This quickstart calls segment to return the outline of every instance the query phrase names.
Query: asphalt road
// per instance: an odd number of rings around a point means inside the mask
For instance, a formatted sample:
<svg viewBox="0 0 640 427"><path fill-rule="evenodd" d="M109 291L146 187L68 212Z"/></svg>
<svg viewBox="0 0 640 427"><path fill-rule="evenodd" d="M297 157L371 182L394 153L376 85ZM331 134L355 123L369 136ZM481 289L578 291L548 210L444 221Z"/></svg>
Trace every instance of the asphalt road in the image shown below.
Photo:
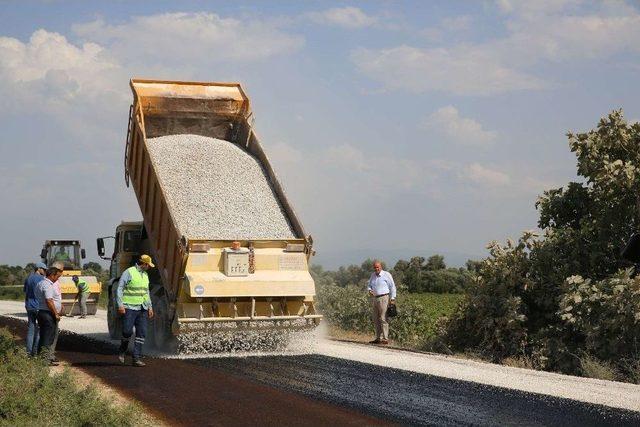
<svg viewBox="0 0 640 427"><path fill-rule="evenodd" d="M516 425L551 425L574 426L603 425L640 425L640 413L621 410L569 400L473 383L408 372L318 355L282 357L254 357L237 360L233 358L195 359L188 362L195 365L223 371L285 390L295 392L344 407L355 409L364 413L403 424L420 425L482 425L493 426Z"/></svg>
<svg viewBox="0 0 640 427"><path fill-rule="evenodd" d="M147 368L137 368L117 365L112 345L73 334L63 334L60 339L58 357L139 401L152 413L172 425L368 425L391 424L432 425L561 425L565 426L610 425L640 425L640 413L547 396L393 369L321 355L191 359L169 359L147 358ZM25 323L18 320L0 317L0 326L9 326L20 335L24 335Z"/></svg>

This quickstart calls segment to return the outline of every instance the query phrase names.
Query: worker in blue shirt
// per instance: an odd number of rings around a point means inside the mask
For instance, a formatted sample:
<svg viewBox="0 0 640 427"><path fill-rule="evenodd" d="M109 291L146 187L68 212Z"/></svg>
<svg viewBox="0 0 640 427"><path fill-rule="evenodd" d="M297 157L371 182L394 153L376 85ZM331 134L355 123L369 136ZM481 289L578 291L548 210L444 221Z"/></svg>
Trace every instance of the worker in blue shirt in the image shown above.
<svg viewBox="0 0 640 427"><path fill-rule="evenodd" d="M387 317L387 309L390 304L395 304L396 294L396 287L392 275L388 272L383 270L380 261L375 261L373 265L374 271L370 277L368 284L368 292L371 298L372 304L372 318L375 325L376 335L374 340L369 343L387 345L389 342L389 327Z"/></svg>
<svg viewBox="0 0 640 427"><path fill-rule="evenodd" d="M37 351L39 339L39 329L37 323L37 318L39 303L36 297L35 292L36 287L39 282L44 279L47 267L44 263L39 262L34 265L34 269L25 280L23 289L25 294L25 308L27 312L28 322L28 328L26 340L26 350L28 355L34 356Z"/></svg>

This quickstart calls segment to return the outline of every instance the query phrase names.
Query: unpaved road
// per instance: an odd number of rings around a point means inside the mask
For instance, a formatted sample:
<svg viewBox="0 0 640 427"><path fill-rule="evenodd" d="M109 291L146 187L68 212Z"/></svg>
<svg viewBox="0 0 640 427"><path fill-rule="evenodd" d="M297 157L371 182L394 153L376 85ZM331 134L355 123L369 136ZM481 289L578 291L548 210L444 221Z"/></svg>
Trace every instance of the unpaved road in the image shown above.
<svg viewBox="0 0 640 427"><path fill-rule="evenodd" d="M164 418L169 424L190 425L339 425L410 424L445 425L640 425L640 412L479 383L426 374L428 369L416 365L414 372L405 368L408 359L416 358L424 364L435 364L436 357L383 349L379 351L368 346L339 344L324 353L336 355L347 349L353 354L349 357L331 357L325 354L314 354L294 356L228 357L177 359L149 358L145 369L118 366L115 362L114 348L109 344L74 335L66 335L61 339L59 357L143 403L154 415ZM633 408L635 397L640 405L640 387L630 385L569 377L566 381L584 381L585 388L591 387L590 399L608 400L607 393L613 388L625 403ZM403 367L396 369L356 360L372 350L379 357L387 357L387 366ZM0 317L0 325L10 325L17 330L25 330L23 321ZM456 361L459 376L476 365ZM601 397L593 391L597 385L602 385ZM561 384L564 376L556 376L555 381ZM509 371L518 374L521 370Z"/></svg>

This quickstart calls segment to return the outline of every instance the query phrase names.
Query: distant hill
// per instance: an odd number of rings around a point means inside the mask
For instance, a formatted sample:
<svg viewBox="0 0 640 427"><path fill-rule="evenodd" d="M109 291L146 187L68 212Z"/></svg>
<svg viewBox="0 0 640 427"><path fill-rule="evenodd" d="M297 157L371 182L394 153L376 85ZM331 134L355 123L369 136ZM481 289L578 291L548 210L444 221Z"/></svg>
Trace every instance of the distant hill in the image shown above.
<svg viewBox="0 0 640 427"><path fill-rule="evenodd" d="M448 267L463 267L468 259L479 260L485 258L487 254L482 255L478 254L468 254L452 252L410 249L388 250L361 249L357 250L321 250L321 248L311 260L312 264L319 264L326 270L334 270L342 266L353 264L360 265L366 258L377 258L386 263L388 267L393 267L398 260L403 259L408 260L414 256L422 256L426 258L436 254L443 255L445 262Z"/></svg>

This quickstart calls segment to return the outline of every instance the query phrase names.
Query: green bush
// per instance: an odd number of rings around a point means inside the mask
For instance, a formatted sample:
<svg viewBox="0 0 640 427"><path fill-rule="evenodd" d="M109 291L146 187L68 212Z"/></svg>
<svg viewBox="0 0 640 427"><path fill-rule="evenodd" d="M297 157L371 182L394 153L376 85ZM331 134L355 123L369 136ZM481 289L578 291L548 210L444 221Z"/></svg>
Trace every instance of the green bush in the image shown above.
<svg viewBox="0 0 640 427"><path fill-rule="evenodd" d="M528 232L516 243L509 241L504 247L494 242L490 245L491 257L486 259L480 267L480 273L457 309L450 317L449 323L443 332L445 341L451 347L451 351L475 351L488 358L497 361L509 357L524 354L527 335L525 324L527 319L522 301L523 295L530 285L527 273L530 263L529 254L535 243L535 233Z"/></svg>
<svg viewBox="0 0 640 427"><path fill-rule="evenodd" d="M100 396L96 388L92 386L81 388L76 385L69 370L59 373L51 374L45 362L36 358L29 358L22 348L18 347L7 329L0 329L0 426L42 425L65 426L130 426L136 423L140 409L132 405L122 406L115 406Z"/></svg>
<svg viewBox="0 0 640 427"><path fill-rule="evenodd" d="M640 359L640 278L631 278L631 269L621 271L607 279L593 282L578 276L569 277L565 282L565 292L561 299L558 313L564 324L565 330L570 332L572 336L578 339L582 350L601 360L618 364L617 368L623 370L627 368L625 361Z"/></svg>
<svg viewBox="0 0 640 427"><path fill-rule="evenodd" d="M448 315L453 309L459 299L457 295L411 294L400 292L397 301L399 316L390 320L390 338L405 346L416 348L424 348L435 335L436 323L440 317ZM342 287L335 285L317 285L319 307L326 321L330 324L344 330L374 334L373 322L371 318L371 303L364 287L352 286Z"/></svg>

